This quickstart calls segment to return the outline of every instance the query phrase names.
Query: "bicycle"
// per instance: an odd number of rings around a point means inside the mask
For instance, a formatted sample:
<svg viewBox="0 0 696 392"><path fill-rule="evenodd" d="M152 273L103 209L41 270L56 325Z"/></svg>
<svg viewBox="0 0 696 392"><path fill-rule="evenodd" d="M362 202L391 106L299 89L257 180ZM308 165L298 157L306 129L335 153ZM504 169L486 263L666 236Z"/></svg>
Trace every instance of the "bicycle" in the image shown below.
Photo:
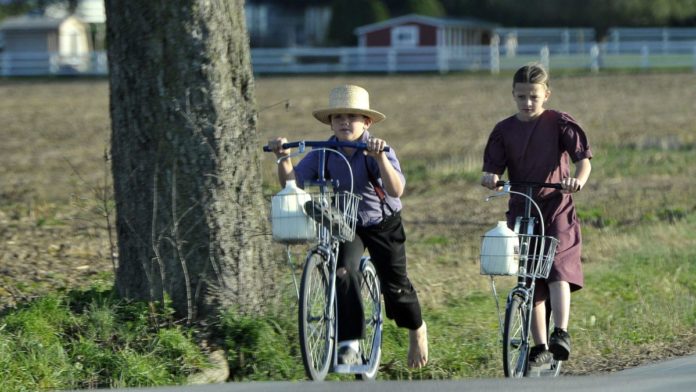
<svg viewBox="0 0 696 392"><path fill-rule="evenodd" d="M515 194L525 198L524 214L515 218L514 235L519 248L517 269L501 273L486 273L483 263L483 243L482 247L482 274L490 275L492 291L496 302L499 326L502 338L504 377L523 377L527 376L546 377L559 376L562 362L554 359L545 367L529 367L530 335L535 285L537 279L547 279L550 272L558 243L556 238L545 235L544 223L540 208L532 197L533 190L540 188L562 189L560 184L525 182L499 181L495 184L503 190L487 197L486 201L499 196ZM502 319L493 275L509 275L517 277L517 283L508 294L506 302L504 321ZM553 330L550 304L547 302L546 312L547 340ZM538 214L539 234L534 234L537 220L532 214L532 206ZM512 187L523 188L524 192L512 191Z"/></svg>
<svg viewBox="0 0 696 392"><path fill-rule="evenodd" d="M312 380L322 381L331 370L336 373L355 374L357 379L372 380L376 378L381 355L381 337L383 321L382 315L380 282L370 256L363 256L360 261L361 282L360 289L365 318L365 338L360 340L359 353L363 363L358 365L338 364L337 342L338 330L336 288L336 270L340 242L354 240L358 205L361 197L353 193L352 171L346 158L335 149L343 147L363 150L367 148L366 143L333 141L299 141L282 144L283 149L298 148L297 152L278 159L278 163L285 159L304 153L306 146L319 151L319 174L313 185L318 186L318 192L310 193L310 199L304 203L304 212L313 222L313 229L308 236L303 233L297 237L301 240L276 241L287 243L288 260L290 260L289 246L294 243L313 242L307 253L297 296L299 304L298 321L301 354L306 375ZM326 155L335 152L344 159L350 171L351 183L348 192L337 192L338 185L336 181L326 179ZM281 216L273 218L273 226L286 224ZM264 151L270 151L269 146L264 146Z"/></svg>

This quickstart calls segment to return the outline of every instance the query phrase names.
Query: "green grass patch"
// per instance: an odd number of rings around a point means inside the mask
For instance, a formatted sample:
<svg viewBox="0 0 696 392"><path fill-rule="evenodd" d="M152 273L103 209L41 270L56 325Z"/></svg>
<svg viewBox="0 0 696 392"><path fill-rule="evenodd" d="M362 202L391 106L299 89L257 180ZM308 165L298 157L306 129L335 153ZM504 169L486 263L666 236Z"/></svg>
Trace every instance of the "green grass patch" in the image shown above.
<svg viewBox="0 0 696 392"><path fill-rule="evenodd" d="M634 230L628 235L636 237L629 243L617 242L618 251L615 255L616 261L612 263L592 264L586 274L586 288L574 296L573 314L581 350L598 351L605 354L625 352L635 348L678 343L683 337L692 335L696 313L696 250L687 244L693 244L695 239L694 224L686 222L675 225L661 224L652 227L644 226ZM641 245L633 247L637 241Z"/></svg>
<svg viewBox="0 0 696 392"><path fill-rule="evenodd" d="M602 153L594 158L592 162L595 171L600 171L602 177L613 178L622 178L641 177L646 174L646 167L649 167L649 173L653 176L679 176L696 163L696 155L692 144L685 144L677 139L667 138L650 138L633 141L625 145L611 146L606 146L602 149Z"/></svg>
<svg viewBox="0 0 696 392"><path fill-rule="evenodd" d="M193 338L192 332L172 324L165 315L153 315L144 304L119 302L110 289L93 289L84 292L58 293L44 297L3 314L0 322L0 390L9 391L124 387L129 386L153 386L185 383L187 375L206 366L206 359Z"/></svg>

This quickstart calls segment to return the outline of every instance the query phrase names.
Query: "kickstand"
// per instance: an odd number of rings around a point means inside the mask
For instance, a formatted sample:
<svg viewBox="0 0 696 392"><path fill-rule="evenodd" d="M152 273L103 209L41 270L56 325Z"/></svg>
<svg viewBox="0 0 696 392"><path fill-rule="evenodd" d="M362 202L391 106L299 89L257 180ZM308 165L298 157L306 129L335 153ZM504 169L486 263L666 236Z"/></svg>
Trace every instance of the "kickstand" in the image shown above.
<svg viewBox="0 0 696 392"><path fill-rule="evenodd" d="M498 296L497 297L497 292L494 281L493 275L489 275L490 279L491 286L493 294L495 300L498 319L498 323L500 331L500 336L502 336L504 332L503 329L503 321L501 317L501 315Z"/></svg>
<svg viewBox="0 0 696 392"><path fill-rule="evenodd" d="M292 255L290 249L290 245L286 245L286 256L287 264L290 268L296 293L296 297L298 301L300 297L298 284L297 281L295 271L295 265L292 259Z"/></svg>

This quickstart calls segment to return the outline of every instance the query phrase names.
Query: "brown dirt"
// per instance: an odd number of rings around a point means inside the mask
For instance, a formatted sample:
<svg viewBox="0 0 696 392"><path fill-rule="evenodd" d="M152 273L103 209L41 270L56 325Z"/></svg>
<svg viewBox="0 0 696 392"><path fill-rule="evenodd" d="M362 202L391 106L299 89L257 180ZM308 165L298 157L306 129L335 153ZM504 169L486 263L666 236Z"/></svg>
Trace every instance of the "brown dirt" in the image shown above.
<svg viewBox="0 0 696 392"><path fill-rule="evenodd" d="M107 85L104 81L82 81L78 82L0 81L0 141L0 174L2 181L0 192L0 308L34 297L55 289L80 287L90 283L112 269L111 254L105 220L98 211L100 189L104 189L104 181L108 179L104 164L103 153L108 144L109 135Z"/></svg>

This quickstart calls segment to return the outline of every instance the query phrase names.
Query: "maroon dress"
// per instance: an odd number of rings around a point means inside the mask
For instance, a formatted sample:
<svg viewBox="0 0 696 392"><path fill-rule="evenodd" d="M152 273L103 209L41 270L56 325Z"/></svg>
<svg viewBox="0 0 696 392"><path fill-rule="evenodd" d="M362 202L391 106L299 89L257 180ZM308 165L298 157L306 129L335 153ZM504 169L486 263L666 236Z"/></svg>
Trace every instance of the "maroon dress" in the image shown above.
<svg viewBox="0 0 696 392"><path fill-rule="evenodd" d="M585 132L569 114L553 110L546 110L533 121L524 122L512 116L496 124L489 137L484 153L483 171L501 175L507 169L509 181L519 181L557 183L571 175L570 161L575 162L593 156ZM537 191L533 197L541 209L545 224L545 234L554 236L560 241L548 281L568 281L572 291L582 288L584 281L581 262L581 237L580 226L576 216L572 195L558 190L544 188ZM512 194L510 200L507 215L509 225L514 224L515 217L524 214L524 197ZM538 287L540 295L544 296L547 287Z"/></svg>

